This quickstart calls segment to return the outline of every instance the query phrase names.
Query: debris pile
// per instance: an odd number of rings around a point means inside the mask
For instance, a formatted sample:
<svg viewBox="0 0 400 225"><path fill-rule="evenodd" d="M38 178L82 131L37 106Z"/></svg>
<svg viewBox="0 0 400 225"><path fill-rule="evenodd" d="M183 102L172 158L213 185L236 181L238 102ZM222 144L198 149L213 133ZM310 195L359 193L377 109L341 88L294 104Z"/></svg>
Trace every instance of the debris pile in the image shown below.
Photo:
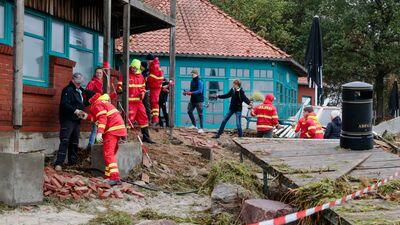
<svg viewBox="0 0 400 225"><path fill-rule="evenodd" d="M110 198L123 199L124 197L123 193L134 195L140 197L144 197L143 194L134 190L131 184L124 183L120 185L112 187L107 183L104 182L104 179L92 177L88 178L83 176L65 172L61 172L59 173L50 167L45 167L44 182L44 196L49 197L56 197L62 200L71 199L78 200L82 198L91 199L108 199Z"/></svg>
<svg viewBox="0 0 400 225"><path fill-rule="evenodd" d="M192 146L209 148L216 149L221 149L221 148L216 141L214 141L206 134L199 135L197 130L195 129L190 129L180 128L173 131L177 134L185 139L185 141L188 141Z"/></svg>

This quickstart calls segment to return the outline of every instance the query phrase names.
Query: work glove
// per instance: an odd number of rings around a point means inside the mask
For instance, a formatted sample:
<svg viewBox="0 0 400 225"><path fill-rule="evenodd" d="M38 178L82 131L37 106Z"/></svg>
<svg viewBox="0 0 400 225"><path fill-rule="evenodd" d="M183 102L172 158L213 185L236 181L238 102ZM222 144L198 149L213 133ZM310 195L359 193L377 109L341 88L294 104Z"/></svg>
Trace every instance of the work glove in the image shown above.
<svg viewBox="0 0 400 225"><path fill-rule="evenodd" d="M102 133L98 133L96 136L96 140L98 143L102 143L103 141L103 136L102 138L103 134Z"/></svg>
<svg viewBox="0 0 400 225"><path fill-rule="evenodd" d="M88 116L88 114L84 112L82 112L78 117L84 120L86 120Z"/></svg>
<svg viewBox="0 0 400 225"><path fill-rule="evenodd" d="M192 92L187 92L186 94L190 96L191 94L192 96Z"/></svg>
<svg viewBox="0 0 400 225"><path fill-rule="evenodd" d="M79 116L82 112L82 110L76 109L74 112L74 114L78 116L79 118Z"/></svg>

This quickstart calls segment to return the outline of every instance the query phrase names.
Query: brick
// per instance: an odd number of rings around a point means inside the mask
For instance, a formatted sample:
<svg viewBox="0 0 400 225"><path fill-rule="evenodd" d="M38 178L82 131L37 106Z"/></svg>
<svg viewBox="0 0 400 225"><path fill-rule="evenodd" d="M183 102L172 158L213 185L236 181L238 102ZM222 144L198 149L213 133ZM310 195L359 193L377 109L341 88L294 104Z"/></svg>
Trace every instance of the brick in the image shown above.
<svg viewBox="0 0 400 225"><path fill-rule="evenodd" d="M71 194L63 195L61 194L57 194L57 196L60 200L64 200L69 199L71 198Z"/></svg>
<svg viewBox="0 0 400 225"><path fill-rule="evenodd" d="M62 186L54 177L52 178L51 179L51 183L58 188L62 188Z"/></svg>
<svg viewBox="0 0 400 225"><path fill-rule="evenodd" d="M55 173L53 177L62 185L64 185L66 182L65 178L63 176L56 174Z"/></svg>
<svg viewBox="0 0 400 225"><path fill-rule="evenodd" d="M45 173L44 175L44 182L46 183L50 183L50 179Z"/></svg>
<svg viewBox="0 0 400 225"><path fill-rule="evenodd" d="M97 185L96 186L99 188L103 188L110 189L111 187L108 183L100 182L95 184Z"/></svg>
<svg viewBox="0 0 400 225"><path fill-rule="evenodd" d="M121 199L125 198L124 197L121 191L119 190L114 190L114 194L116 198Z"/></svg>
<svg viewBox="0 0 400 225"><path fill-rule="evenodd" d="M80 179L78 180L74 183L78 186L85 186L85 182L84 182Z"/></svg>
<svg viewBox="0 0 400 225"><path fill-rule="evenodd" d="M51 184L46 183L44 186L46 190L50 190L55 191L57 190L57 187Z"/></svg>
<svg viewBox="0 0 400 225"><path fill-rule="evenodd" d="M77 193L72 193L72 196L74 200L79 200L81 198L80 195L76 194Z"/></svg>
<svg viewBox="0 0 400 225"><path fill-rule="evenodd" d="M49 196L54 192L51 190L46 191L44 192L44 196Z"/></svg>
<svg viewBox="0 0 400 225"><path fill-rule="evenodd" d="M132 188L130 188L127 192L129 193L137 196L142 198L145 196L141 193L136 191Z"/></svg>
<svg viewBox="0 0 400 225"><path fill-rule="evenodd" d="M84 186L82 187L74 187L75 192L80 195L82 195L84 193L88 192L89 188L88 190L88 187Z"/></svg>
<svg viewBox="0 0 400 225"><path fill-rule="evenodd" d="M57 191L61 194L65 194L63 195L68 194L70 193L70 190L63 188Z"/></svg>
<svg viewBox="0 0 400 225"><path fill-rule="evenodd" d="M100 195L99 196L100 199L104 199L109 198L112 192L113 191L108 190L104 192Z"/></svg>

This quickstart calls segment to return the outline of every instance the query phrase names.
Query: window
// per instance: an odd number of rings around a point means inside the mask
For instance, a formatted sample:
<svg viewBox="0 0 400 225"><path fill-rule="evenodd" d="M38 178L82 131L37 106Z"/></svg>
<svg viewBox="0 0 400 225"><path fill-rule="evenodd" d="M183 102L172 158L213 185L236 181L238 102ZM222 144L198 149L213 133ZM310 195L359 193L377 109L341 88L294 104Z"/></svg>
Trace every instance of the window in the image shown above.
<svg viewBox="0 0 400 225"><path fill-rule="evenodd" d="M45 66L47 65L47 56L45 53L45 44L46 39L44 35L45 23L44 18L28 14L25 14L24 29L25 33L24 38L24 79L25 83L30 84L34 84L40 86L47 86L48 75L46 72L47 70Z"/></svg>
<svg viewBox="0 0 400 225"><path fill-rule="evenodd" d="M74 46L79 47L90 50L93 50L93 35L87 32L79 30L75 28L70 28L70 32L69 43Z"/></svg>
<svg viewBox="0 0 400 225"><path fill-rule="evenodd" d="M73 71L78 72L83 74L84 80L83 85L85 86L90 80L92 76L94 71L95 59L95 55L93 50L94 42L93 34L76 28L70 27L69 32L69 42L70 46L69 51L69 58L77 63L76 64Z"/></svg>
<svg viewBox="0 0 400 225"><path fill-rule="evenodd" d="M253 90L253 92L260 92L264 94L265 93L272 93L273 91L273 81L264 80L266 81L260 80L254 80L253 85L254 85Z"/></svg>
<svg viewBox="0 0 400 225"><path fill-rule="evenodd" d="M191 76L191 74L190 74L192 70L197 70L200 74L200 68L198 67L180 67L180 76Z"/></svg>
<svg viewBox="0 0 400 225"><path fill-rule="evenodd" d="M78 72L83 74L84 78L84 80L83 84L86 85L90 80L92 76L93 72L93 54L90 52L82 51L71 47L69 51L70 57L70 59L76 62L76 65L73 70L74 72Z"/></svg>
<svg viewBox="0 0 400 225"><path fill-rule="evenodd" d="M98 58L99 64L102 64L103 62L104 44L103 46L104 39L102 35L101 37L99 34L98 41Z"/></svg>
<svg viewBox="0 0 400 225"><path fill-rule="evenodd" d="M5 9L4 5L1 5L0 3L0 39L6 38L5 37Z"/></svg>
<svg viewBox="0 0 400 225"><path fill-rule="evenodd" d="M225 77L225 69L223 68L205 68L205 76L208 77Z"/></svg>
<svg viewBox="0 0 400 225"><path fill-rule="evenodd" d="M164 77L168 79L169 77L169 67L167 66L162 66L160 67L163 72L164 76Z"/></svg>
<svg viewBox="0 0 400 225"><path fill-rule="evenodd" d="M250 73L249 69L230 69L230 76L232 77L236 77L241 78L241 77L245 78L249 78L250 77Z"/></svg>
<svg viewBox="0 0 400 225"><path fill-rule="evenodd" d="M254 78L265 78L272 79L273 77L273 71L271 70L254 70L253 72Z"/></svg>
<svg viewBox="0 0 400 225"><path fill-rule="evenodd" d="M51 28L52 31L51 36L52 44L51 49L54 53L55 52L63 54L65 53L65 49L64 44L65 46L64 33L64 24L60 23L61 22L52 21Z"/></svg>

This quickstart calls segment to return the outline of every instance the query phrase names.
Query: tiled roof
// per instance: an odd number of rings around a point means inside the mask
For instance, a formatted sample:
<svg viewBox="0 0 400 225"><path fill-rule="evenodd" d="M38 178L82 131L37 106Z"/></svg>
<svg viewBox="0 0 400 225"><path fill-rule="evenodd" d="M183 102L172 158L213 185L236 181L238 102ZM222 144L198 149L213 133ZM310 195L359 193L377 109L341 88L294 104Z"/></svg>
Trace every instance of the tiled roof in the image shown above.
<svg viewBox="0 0 400 225"><path fill-rule="evenodd" d="M259 36L212 4L207 0L177 0L177 16L176 25L177 29L176 38L176 54L189 55L213 56L234 57L264 58L281 59L291 59L289 55L272 44ZM144 53L167 54L169 50L169 29L155 31L131 36L130 45L131 52ZM169 0L144 0L144 2L168 15L169 12ZM116 45L117 51L122 51L122 39L116 41Z"/></svg>

